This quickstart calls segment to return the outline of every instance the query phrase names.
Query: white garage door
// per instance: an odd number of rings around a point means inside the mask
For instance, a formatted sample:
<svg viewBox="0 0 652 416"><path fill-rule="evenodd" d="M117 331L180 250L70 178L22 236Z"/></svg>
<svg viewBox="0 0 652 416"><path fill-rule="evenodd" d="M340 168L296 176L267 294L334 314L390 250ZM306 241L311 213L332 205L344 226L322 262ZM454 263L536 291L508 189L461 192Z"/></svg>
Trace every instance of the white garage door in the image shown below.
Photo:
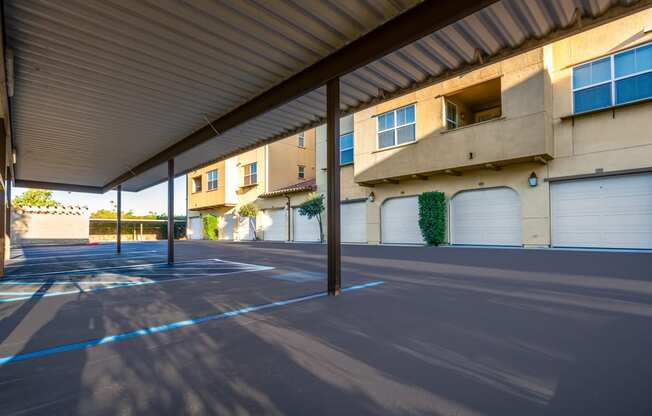
<svg viewBox="0 0 652 416"><path fill-rule="evenodd" d="M197 240L202 239L203 233L202 221L201 217L190 217L190 226L187 232L188 238L191 240Z"/></svg>
<svg viewBox="0 0 652 416"><path fill-rule="evenodd" d="M639 174L551 183L552 246L561 247L628 248L637 248L652 249L652 174Z"/></svg>
<svg viewBox="0 0 652 416"><path fill-rule="evenodd" d="M235 220L235 216L232 214L227 214L220 218L219 223L219 234L218 238L221 240L233 240L234 238Z"/></svg>
<svg viewBox="0 0 652 416"><path fill-rule="evenodd" d="M319 225L316 218L308 219L308 216L301 216L298 209L294 208L293 211L293 240L299 242L316 242L320 241Z"/></svg>
<svg viewBox="0 0 652 416"><path fill-rule="evenodd" d="M355 202L353 203L343 203L341 206L341 241L344 243L366 243L367 241L366 231L367 213L367 209L366 202Z"/></svg>
<svg viewBox="0 0 652 416"><path fill-rule="evenodd" d="M272 210L264 210L263 215L263 239L269 241L284 241L287 239L286 228L287 214L285 209L274 209Z"/></svg>
<svg viewBox="0 0 652 416"><path fill-rule="evenodd" d="M518 246L522 245L521 225L520 202L518 194L510 188L495 188L482 190L464 191L454 196L451 202L451 244Z"/></svg>
<svg viewBox="0 0 652 416"><path fill-rule="evenodd" d="M418 200L416 196L389 199L384 202L381 207L381 242L387 244L393 243L398 244L425 244L418 223Z"/></svg>

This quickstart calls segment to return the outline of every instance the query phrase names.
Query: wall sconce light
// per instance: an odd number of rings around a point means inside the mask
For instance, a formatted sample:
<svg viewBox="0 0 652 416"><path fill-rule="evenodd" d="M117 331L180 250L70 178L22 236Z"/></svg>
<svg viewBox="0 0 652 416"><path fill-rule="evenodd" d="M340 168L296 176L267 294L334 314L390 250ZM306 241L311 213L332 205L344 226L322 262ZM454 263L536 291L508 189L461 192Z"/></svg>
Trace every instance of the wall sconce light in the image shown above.
<svg viewBox="0 0 652 416"><path fill-rule="evenodd" d="M368 201L373 203L375 200L375 195L373 191L369 194L368 199Z"/></svg>
<svg viewBox="0 0 652 416"><path fill-rule="evenodd" d="M530 187L536 187L538 183L538 179L537 175L533 172L532 172L528 179L528 183Z"/></svg>

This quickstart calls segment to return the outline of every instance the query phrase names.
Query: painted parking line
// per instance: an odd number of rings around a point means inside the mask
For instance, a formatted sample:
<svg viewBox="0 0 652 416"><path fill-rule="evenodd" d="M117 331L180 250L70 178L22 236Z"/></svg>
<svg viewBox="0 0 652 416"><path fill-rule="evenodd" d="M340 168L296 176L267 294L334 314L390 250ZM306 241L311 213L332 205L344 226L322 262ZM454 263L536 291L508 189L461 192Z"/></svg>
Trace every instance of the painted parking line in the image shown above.
<svg viewBox="0 0 652 416"><path fill-rule="evenodd" d="M36 260L45 259L61 258L74 257L88 257L95 256L101 258L106 258L106 253L92 253L90 254L70 254L47 256L43 256L27 257L23 259L17 260L13 259L8 261L7 264L13 265L18 263L23 264L25 263L30 264L47 264ZM121 254L114 253L114 258L118 259L126 257L135 257L131 254L149 253L153 253L160 252L160 250L143 250L141 251L124 252ZM49 262L48 264L53 262ZM160 254L163 255L164 253Z"/></svg>
<svg viewBox="0 0 652 416"><path fill-rule="evenodd" d="M0 303L6 303L38 298L87 293L120 288L165 283L175 281L225 276L234 274L273 270L273 267L255 265L243 263L235 263L230 267L226 267L229 263L218 259L209 259L207 260L192 260L185 263L205 262L207 267L202 268L203 273L184 273L184 269L175 268L165 263L158 271L158 278L154 279L142 280L102 281L109 284L103 286L88 288L82 288L77 285L83 284L100 283L92 281L77 281L65 280L59 281L52 279L26 282L22 280L6 281L0 283L10 286L23 284L55 286L61 284L78 286L75 290L61 290L52 292L46 291L24 292L18 296L10 298L0 298ZM142 276L142 272L137 271L135 276L121 275L126 278L138 278ZM169 274L166 278L166 272L175 273Z"/></svg>
<svg viewBox="0 0 652 416"><path fill-rule="evenodd" d="M111 266L87 268L46 272L31 273L28 275L15 275L10 277L17 279L26 279L41 276L75 274L93 272L112 270L118 270L134 268L146 268L156 266L166 266L173 267L176 265L180 265L191 262L203 261L201 260L188 260L190 261L176 262L172 265L166 262L146 263L131 265Z"/></svg>
<svg viewBox="0 0 652 416"><path fill-rule="evenodd" d="M32 352L13 355L12 356L0 357L0 365L16 362L23 361L70 351L86 349L110 343L121 341L132 338L160 333L200 324L211 321L215 321L247 314L268 309L277 308L329 296L326 292L319 292L319 293L263 304L238 309L223 313L206 316L162 325L153 327L149 327L133 331L125 332L110 336L98 338L76 343L62 345ZM379 280L344 288L341 292L348 292L373 287L385 283Z"/></svg>

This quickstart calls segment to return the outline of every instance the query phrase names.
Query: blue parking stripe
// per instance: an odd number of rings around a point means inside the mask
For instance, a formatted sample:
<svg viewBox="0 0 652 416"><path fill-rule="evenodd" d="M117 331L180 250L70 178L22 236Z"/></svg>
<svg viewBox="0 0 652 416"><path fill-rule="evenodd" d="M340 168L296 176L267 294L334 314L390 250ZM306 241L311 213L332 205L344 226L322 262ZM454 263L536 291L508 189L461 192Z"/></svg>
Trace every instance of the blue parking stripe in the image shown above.
<svg viewBox="0 0 652 416"><path fill-rule="evenodd" d="M4 357L0 357L0 365L37 358L69 351L85 349L101 345L147 335L169 331L206 322L229 318L267 309L280 307L319 298L326 297L327 292L321 292L315 294L259 305L239 309L228 312L156 326L118 334L77 343L67 344L47 349ZM342 289L342 293L371 287L380 285L384 283L383 281L373 281L368 283L352 286Z"/></svg>

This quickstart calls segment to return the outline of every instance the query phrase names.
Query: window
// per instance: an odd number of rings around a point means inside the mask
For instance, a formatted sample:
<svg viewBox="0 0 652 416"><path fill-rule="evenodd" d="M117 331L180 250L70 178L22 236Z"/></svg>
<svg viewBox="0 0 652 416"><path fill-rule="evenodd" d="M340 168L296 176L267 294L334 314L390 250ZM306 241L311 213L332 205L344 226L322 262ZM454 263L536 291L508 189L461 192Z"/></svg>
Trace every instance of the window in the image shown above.
<svg viewBox="0 0 652 416"><path fill-rule="evenodd" d="M298 165L298 178L300 179L304 179L305 177L305 166Z"/></svg>
<svg viewBox="0 0 652 416"><path fill-rule="evenodd" d="M445 100L445 113L446 125L447 129L456 129L459 125L457 106L453 103L451 101Z"/></svg>
<svg viewBox="0 0 652 416"><path fill-rule="evenodd" d="M257 163L250 163L252 164L245 165L244 168L244 186L254 185L257 184Z"/></svg>
<svg viewBox="0 0 652 416"><path fill-rule="evenodd" d="M349 132L340 136L340 164L343 165L353 163L353 153L354 143L353 132Z"/></svg>
<svg viewBox="0 0 652 416"><path fill-rule="evenodd" d="M502 115L501 90L501 78L495 78L490 80L473 85L464 89L445 96L443 99L443 124L447 130L450 130L498 118Z"/></svg>
<svg viewBox="0 0 652 416"><path fill-rule="evenodd" d="M201 176L197 176L199 177L193 177L192 180L192 192L194 193L201 192L202 188L202 180Z"/></svg>
<svg viewBox="0 0 652 416"><path fill-rule="evenodd" d="M209 191L214 190L218 188L218 182L219 176L217 168L216 170L212 170L207 173L207 190Z"/></svg>
<svg viewBox="0 0 652 416"><path fill-rule="evenodd" d="M305 137L304 132L303 132L299 134L298 139L298 147L303 148L305 147Z"/></svg>
<svg viewBox="0 0 652 416"><path fill-rule="evenodd" d="M415 105L413 104L379 115L378 118L378 148L380 149L414 141L415 139Z"/></svg>
<svg viewBox="0 0 652 416"><path fill-rule="evenodd" d="M640 100L652 97L652 44L647 44L606 57L574 67L572 73L573 105L573 113L579 113Z"/></svg>

